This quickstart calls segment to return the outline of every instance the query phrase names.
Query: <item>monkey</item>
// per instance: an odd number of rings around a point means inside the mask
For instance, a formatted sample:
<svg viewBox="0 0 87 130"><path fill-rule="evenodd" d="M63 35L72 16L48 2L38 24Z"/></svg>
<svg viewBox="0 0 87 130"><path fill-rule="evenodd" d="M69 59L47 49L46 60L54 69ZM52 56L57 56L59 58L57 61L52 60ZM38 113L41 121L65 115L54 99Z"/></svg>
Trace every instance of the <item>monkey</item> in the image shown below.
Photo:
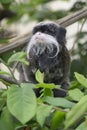
<svg viewBox="0 0 87 130"><path fill-rule="evenodd" d="M47 83L53 83L57 85L61 85L61 89L63 89L66 91L55 89L53 89L54 98L55 97L63 97L67 95L67 91L69 87L69 82L70 64L70 55L68 50L66 46L66 29L63 27L62 27L56 23L52 22L40 22L34 27L32 31L32 35L28 44L25 51L26 51L27 55L27 61L29 61L29 66L24 66L24 64L22 68L24 73L24 76L21 77L21 81L32 82L32 83L36 83L35 76L35 74L38 69L42 72L44 72L44 82ZM35 90L36 96L39 96L40 94L40 89L36 89L38 90ZM23 73L21 74L22 76L23 74Z"/></svg>

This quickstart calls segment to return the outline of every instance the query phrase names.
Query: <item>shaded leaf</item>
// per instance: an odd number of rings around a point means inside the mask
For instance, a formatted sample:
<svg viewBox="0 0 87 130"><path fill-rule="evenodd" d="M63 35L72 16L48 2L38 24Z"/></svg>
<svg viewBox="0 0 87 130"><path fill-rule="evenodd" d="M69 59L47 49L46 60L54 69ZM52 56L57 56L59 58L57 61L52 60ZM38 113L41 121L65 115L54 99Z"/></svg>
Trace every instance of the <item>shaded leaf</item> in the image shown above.
<svg viewBox="0 0 87 130"><path fill-rule="evenodd" d="M75 130L87 130L87 127L86 122L84 122L80 124Z"/></svg>
<svg viewBox="0 0 87 130"><path fill-rule="evenodd" d="M14 130L13 119L12 121L12 116L8 110L7 107L3 110L3 111L1 115L1 119L5 126L7 127L6 130ZM0 129L1 130L1 127ZM4 130L4 129L3 128L3 130Z"/></svg>
<svg viewBox="0 0 87 130"><path fill-rule="evenodd" d="M87 88L87 79L82 75L76 72L75 71L75 76L79 83L85 87Z"/></svg>
<svg viewBox="0 0 87 130"><path fill-rule="evenodd" d="M14 0L0 0L1 3L3 4L7 4L12 2Z"/></svg>
<svg viewBox="0 0 87 130"><path fill-rule="evenodd" d="M44 123L44 122L47 116L48 117L49 116L52 108L52 106L44 105L46 104L42 104L37 107L37 111L36 115L37 121L42 127Z"/></svg>
<svg viewBox="0 0 87 130"><path fill-rule="evenodd" d="M79 84L77 80L75 81L71 81L70 84L70 89L78 88Z"/></svg>
<svg viewBox="0 0 87 130"><path fill-rule="evenodd" d="M0 130L12 130L9 128L8 127L3 120L0 119Z"/></svg>
<svg viewBox="0 0 87 130"><path fill-rule="evenodd" d="M6 99L2 98L0 98L0 111L1 111L6 102Z"/></svg>
<svg viewBox="0 0 87 130"><path fill-rule="evenodd" d="M5 44L9 42L9 39L7 38L8 39L4 38L2 39L0 39L0 44Z"/></svg>
<svg viewBox="0 0 87 130"><path fill-rule="evenodd" d="M87 110L87 95L83 97L82 97L80 101L72 108L70 112L67 113L65 123L65 130L66 130L76 122L80 119Z"/></svg>
<svg viewBox="0 0 87 130"><path fill-rule="evenodd" d="M64 120L65 114L65 112L61 111L56 111L53 117L51 125L51 130L55 130L61 125Z"/></svg>

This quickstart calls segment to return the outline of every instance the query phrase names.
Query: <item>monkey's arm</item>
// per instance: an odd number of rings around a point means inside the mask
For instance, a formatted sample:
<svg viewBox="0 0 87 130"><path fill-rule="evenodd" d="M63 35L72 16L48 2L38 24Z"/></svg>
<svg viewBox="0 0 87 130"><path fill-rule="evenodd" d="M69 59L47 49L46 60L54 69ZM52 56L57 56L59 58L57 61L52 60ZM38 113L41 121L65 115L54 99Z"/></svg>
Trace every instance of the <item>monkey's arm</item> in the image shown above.
<svg viewBox="0 0 87 130"><path fill-rule="evenodd" d="M63 50L63 76L61 84L62 88L66 89L66 91L69 87L69 80L70 68L71 58L70 60L70 55L66 47L64 47Z"/></svg>

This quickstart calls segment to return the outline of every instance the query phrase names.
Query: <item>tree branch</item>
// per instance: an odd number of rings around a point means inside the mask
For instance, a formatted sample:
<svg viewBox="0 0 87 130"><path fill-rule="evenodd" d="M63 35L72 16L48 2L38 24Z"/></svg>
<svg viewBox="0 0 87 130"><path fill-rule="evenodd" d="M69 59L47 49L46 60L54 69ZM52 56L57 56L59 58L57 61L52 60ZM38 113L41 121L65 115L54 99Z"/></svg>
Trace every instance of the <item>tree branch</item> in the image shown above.
<svg viewBox="0 0 87 130"><path fill-rule="evenodd" d="M31 34L31 33L32 32L28 33L19 37L15 38L15 40L14 40L8 44L6 44L0 48L0 54L2 54L9 51L13 50L17 48L25 46L28 42L29 40L29 38ZM80 20L81 19L85 18L86 16L87 18L87 8L85 8L81 10L76 12L76 13L70 15L63 18L59 20L54 21L64 27L66 27Z"/></svg>
<svg viewBox="0 0 87 130"><path fill-rule="evenodd" d="M4 84L4 81L9 83L10 84L17 84L17 82L15 82L15 80L11 77L1 74L0 75L0 82L1 80ZM18 82L19 84L19 81Z"/></svg>
<svg viewBox="0 0 87 130"><path fill-rule="evenodd" d="M65 17L61 19L56 21L57 23L64 27L66 27L73 24L74 23L82 19L87 17L87 8L85 8L81 10L76 12L75 13Z"/></svg>

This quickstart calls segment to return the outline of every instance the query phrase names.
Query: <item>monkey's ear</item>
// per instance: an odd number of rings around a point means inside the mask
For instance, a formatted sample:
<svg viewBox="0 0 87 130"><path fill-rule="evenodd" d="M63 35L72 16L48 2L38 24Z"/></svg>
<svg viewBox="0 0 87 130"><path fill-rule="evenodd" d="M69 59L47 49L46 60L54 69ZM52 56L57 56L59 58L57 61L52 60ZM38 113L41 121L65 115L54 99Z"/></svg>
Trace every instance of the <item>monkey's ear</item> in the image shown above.
<svg viewBox="0 0 87 130"><path fill-rule="evenodd" d="M60 35L65 37L66 35L66 29L62 27L59 27L59 33Z"/></svg>
<svg viewBox="0 0 87 130"><path fill-rule="evenodd" d="M35 27L34 27L32 31L32 34L35 34L36 32L37 31Z"/></svg>
<svg viewBox="0 0 87 130"><path fill-rule="evenodd" d="M57 35L57 39L59 43L59 44L64 45L66 42L66 29L62 27L60 27L59 26Z"/></svg>

